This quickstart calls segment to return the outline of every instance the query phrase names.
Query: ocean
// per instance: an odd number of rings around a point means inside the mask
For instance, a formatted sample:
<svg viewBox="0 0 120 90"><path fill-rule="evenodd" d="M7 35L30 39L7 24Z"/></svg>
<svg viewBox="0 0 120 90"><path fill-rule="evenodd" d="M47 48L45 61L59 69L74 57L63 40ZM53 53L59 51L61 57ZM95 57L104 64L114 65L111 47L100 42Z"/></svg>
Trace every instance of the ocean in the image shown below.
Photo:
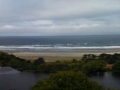
<svg viewBox="0 0 120 90"><path fill-rule="evenodd" d="M94 49L98 48L96 49L113 48L120 48L120 35L83 35L81 36L1 36L0 39L0 50L47 50L45 49L50 50L54 50L58 49L56 50L74 49Z"/></svg>

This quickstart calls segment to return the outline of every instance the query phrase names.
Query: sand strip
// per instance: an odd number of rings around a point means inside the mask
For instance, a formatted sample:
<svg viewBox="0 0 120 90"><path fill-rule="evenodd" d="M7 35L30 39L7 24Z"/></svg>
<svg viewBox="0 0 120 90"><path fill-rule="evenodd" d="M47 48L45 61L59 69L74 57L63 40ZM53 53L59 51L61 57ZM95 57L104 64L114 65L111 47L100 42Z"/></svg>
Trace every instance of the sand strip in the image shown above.
<svg viewBox="0 0 120 90"><path fill-rule="evenodd" d="M88 54L94 54L98 55L102 53L110 53L108 54L120 53L120 48L117 48L113 49L82 49L74 50L76 49L72 50L37 50L39 51L35 50L37 51L33 50L35 51L25 50L19 51L17 50L13 51L7 50L6 52L10 53L18 57L19 57L29 60L34 60L38 58L38 57L42 57L46 60L44 61L53 61L62 60L75 59L73 58L77 59L75 58L79 59L83 56L81 55Z"/></svg>

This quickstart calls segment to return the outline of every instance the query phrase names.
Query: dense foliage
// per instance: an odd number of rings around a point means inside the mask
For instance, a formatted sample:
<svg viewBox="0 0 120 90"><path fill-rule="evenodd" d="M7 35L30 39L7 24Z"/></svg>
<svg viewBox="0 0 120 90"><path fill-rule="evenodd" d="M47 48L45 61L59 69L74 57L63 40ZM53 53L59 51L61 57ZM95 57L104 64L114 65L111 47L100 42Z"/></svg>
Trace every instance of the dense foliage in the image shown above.
<svg viewBox="0 0 120 90"><path fill-rule="evenodd" d="M109 70L113 72L115 74L116 74L120 75L120 54L114 53L116 54L106 54L104 53L97 56L92 54L87 54L83 55L82 61L83 59L84 63L85 61L86 63L83 67L84 68L82 68L85 72L90 74L90 72L93 72L96 71L94 72L98 71L96 69L101 65L98 63L95 62L97 61L103 61L105 63L106 61L106 64L112 64L114 65L110 68L107 68L106 66L106 70ZM103 71L105 70L104 65L100 66L102 67L101 70L103 68L102 72ZM90 62L88 63L86 62ZM111 69L112 67L112 71Z"/></svg>
<svg viewBox="0 0 120 90"><path fill-rule="evenodd" d="M112 70L115 75L116 74L120 75L120 62L117 62L113 65Z"/></svg>
<svg viewBox="0 0 120 90"><path fill-rule="evenodd" d="M64 61L62 62L48 62L38 65L36 69L38 73L39 72L43 72L50 73L54 73L58 71L66 71L70 70L79 71L81 68L83 64L82 62L77 61L74 63L70 61Z"/></svg>
<svg viewBox="0 0 120 90"><path fill-rule="evenodd" d="M36 66L42 63L44 63L44 59L43 58L39 58L35 60L34 61L33 63L28 60L22 59L13 55L9 55L9 54L4 52L0 52L0 66L4 67L5 66L9 66L19 70L21 71L24 70L30 71L28 70L32 71L36 71L35 68L36 70Z"/></svg>
<svg viewBox="0 0 120 90"><path fill-rule="evenodd" d="M22 71L23 70L31 71L36 72L41 72L54 73L58 71L66 71L70 70L77 71L82 71L89 75L89 74L98 73L100 74L106 71L106 64L112 62L116 63L113 67L112 72L120 73L119 70L120 70L117 65L117 68L116 65L119 60L120 62L120 54L112 54L114 55L106 54L101 54L98 56L92 54L88 54L87 56L87 54L83 55L83 57L81 61L78 61L74 59L71 61L65 61L59 62L61 61L51 62L45 62L43 57L42 59L41 57L37 59L32 62L31 62L28 60L22 59L18 57L13 56L15 55L10 55L4 52L0 52L0 66L9 66Z"/></svg>
<svg viewBox="0 0 120 90"><path fill-rule="evenodd" d="M103 74L105 71L106 62L104 61L98 60L96 61L91 61L87 63L82 66L82 71L85 72L85 73L90 75L91 74Z"/></svg>
<svg viewBox="0 0 120 90"><path fill-rule="evenodd" d="M39 58L35 60L34 60L33 64L36 65L37 65L41 64L45 62L44 60L45 59L41 57Z"/></svg>
<svg viewBox="0 0 120 90"><path fill-rule="evenodd" d="M91 60L103 60L107 62L109 64L113 64L118 61L120 61L120 54L114 53L116 54L111 55L113 54L108 54L102 53L104 54L101 54L97 56L93 54L84 54L82 58L82 60L87 62Z"/></svg>
<svg viewBox="0 0 120 90"><path fill-rule="evenodd" d="M105 90L105 88L97 83L90 80L89 79L86 75L81 72L65 71L61 71L63 72L59 72L55 74L51 74L49 78L47 79L43 79L45 80L40 81L31 88L31 90Z"/></svg>
<svg viewBox="0 0 120 90"><path fill-rule="evenodd" d="M90 81L87 77L85 74L88 74L86 75L98 74L102 74L107 70L106 68L106 64L114 64L112 68L112 72L116 74L120 75L120 54L112 54L114 55L108 54L101 54L97 56L98 55L91 54L87 54L83 55L82 59L78 61L74 59L71 61L63 61L49 62L45 62L43 57L42 59L41 57L37 59L32 62L29 60L22 59L13 55L10 55L4 52L0 52L0 66L9 66L19 70L22 71L22 70L36 72L40 72L55 73L51 75L50 78L43 80L39 82L31 88L33 89L31 90L57 90L88 90L89 87L89 90L106 90L101 86L99 85L95 82ZM84 74L82 73L86 73ZM59 71L61 72L58 72ZM81 71L83 72L80 72ZM59 73L56 73L57 72Z"/></svg>

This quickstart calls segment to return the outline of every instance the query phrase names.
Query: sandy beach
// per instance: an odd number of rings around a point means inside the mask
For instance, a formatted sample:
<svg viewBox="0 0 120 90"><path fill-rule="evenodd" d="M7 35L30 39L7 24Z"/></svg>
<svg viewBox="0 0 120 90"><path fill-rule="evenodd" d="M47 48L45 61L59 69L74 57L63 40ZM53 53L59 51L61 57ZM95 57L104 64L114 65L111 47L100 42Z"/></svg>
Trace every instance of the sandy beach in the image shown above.
<svg viewBox="0 0 120 90"><path fill-rule="evenodd" d="M28 50L17 51L19 50L15 51L17 50L13 51L8 50L5 52L7 52L16 56L22 58L29 60L34 60L38 58L38 57L42 57L44 58L46 62L54 61L63 60L78 59L79 59L83 56L81 55L88 54L93 54L98 55L102 53L110 53L108 54L120 53L120 48L114 48L116 49L111 48L113 49L84 49L74 50L76 49L70 50L40 50L36 51L38 50L34 51L36 50L32 51L33 50L29 51L31 50L27 51Z"/></svg>

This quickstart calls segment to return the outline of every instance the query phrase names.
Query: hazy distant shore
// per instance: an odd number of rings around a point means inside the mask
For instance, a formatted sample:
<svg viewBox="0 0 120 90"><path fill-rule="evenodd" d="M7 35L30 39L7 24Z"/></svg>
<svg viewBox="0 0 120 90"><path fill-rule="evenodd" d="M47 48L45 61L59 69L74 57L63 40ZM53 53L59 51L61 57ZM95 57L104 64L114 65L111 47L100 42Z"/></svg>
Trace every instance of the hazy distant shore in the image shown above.
<svg viewBox="0 0 120 90"><path fill-rule="evenodd" d="M103 53L110 53L108 54L120 53L120 48L114 48L116 49L110 48L112 49L108 48L110 49L75 49L69 50L71 49L66 50L68 49L62 50L4 50L4 51L14 55L18 57L24 58L26 59L33 60L39 57L43 57L45 60L46 61L52 61L63 60L75 58L79 58L83 56L81 55L88 54L95 54L97 55Z"/></svg>

